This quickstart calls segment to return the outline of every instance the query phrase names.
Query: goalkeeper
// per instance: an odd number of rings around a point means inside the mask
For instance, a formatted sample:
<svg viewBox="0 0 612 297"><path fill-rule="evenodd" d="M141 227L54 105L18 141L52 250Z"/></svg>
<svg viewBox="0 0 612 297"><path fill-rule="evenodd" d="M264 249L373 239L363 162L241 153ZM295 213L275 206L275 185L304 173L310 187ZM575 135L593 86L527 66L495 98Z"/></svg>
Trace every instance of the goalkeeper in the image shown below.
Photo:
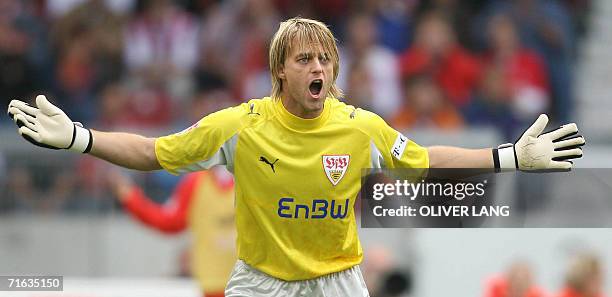
<svg viewBox="0 0 612 297"><path fill-rule="evenodd" d="M72 122L67 115L41 95L36 98L36 107L17 100L10 101L8 112L19 127L19 133L33 144L54 149L66 149L95 156L124 167L140 170L164 169L174 174L203 170L216 165L225 165L234 175L238 259L226 288L226 296L369 296L358 266L362 259L362 249L359 242L353 206L359 191L362 168L488 168L498 171L523 170L570 170L573 165L571 159L582 156L583 137L574 136L578 131L576 124L565 125L551 132L542 134L549 119L543 114L529 127L515 144L505 144L496 148L468 149L441 146L421 147L389 126L376 114L345 104L337 99L342 95L336 84L340 66L335 38L323 23L303 18L293 18L281 23L271 42L269 56L272 84L271 96L255 100L208 115L183 132L158 138L148 138L133 134L93 131ZM314 204L312 210L303 207Z"/></svg>

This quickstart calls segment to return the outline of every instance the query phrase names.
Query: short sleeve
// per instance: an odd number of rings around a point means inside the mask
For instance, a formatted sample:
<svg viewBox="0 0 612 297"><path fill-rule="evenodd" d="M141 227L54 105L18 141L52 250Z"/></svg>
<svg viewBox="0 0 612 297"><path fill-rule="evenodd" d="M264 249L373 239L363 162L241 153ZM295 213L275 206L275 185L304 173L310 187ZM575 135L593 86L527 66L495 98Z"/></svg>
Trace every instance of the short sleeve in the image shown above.
<svg viewBox="0 0 612 297"><path fill-rule="evenodd" d="M233 152L238 133L243 125L243 119L246 108L246 103L242 105L222 110L211 114L205 117L190 127L180 132L170 135L158 138L155 143L155 152L159 163L164 169L173 174L177 174L208 169L213 166L218 165L226 165L231 169L233 158Z"/></svg>
<svg viewBox="0 0 612 297"><path fill-rule="evenodd" d="M365 111L361 111L362 122L361 124L363 128L370 136L373 142L373 160L377 155L381 160L380 167L387 168L420 168L424 169L429 168L429 158L427 149L419 145L391 127L379 116L373 113Z"/></svg>

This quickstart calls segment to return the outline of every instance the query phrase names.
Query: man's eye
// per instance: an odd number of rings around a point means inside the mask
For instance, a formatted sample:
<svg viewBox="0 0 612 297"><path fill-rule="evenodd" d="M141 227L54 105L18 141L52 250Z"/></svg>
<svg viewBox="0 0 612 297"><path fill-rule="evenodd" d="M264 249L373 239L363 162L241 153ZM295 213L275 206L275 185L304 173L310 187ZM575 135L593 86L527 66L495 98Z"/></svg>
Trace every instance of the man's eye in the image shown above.
<svg viewBox="0 0 612 297"><path fill-rule="evenodd" d="M308 58L306 57L302 58L301 58L297 61L300 63L306 63L308 62Z"/></svg>

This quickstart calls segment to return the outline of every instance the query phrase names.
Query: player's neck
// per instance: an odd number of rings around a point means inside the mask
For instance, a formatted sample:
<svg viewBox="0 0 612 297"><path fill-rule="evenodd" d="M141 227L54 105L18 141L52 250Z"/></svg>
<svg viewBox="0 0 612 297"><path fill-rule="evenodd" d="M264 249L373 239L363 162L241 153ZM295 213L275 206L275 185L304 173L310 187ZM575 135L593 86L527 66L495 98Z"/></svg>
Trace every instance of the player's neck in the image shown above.
<svg viewBox="0 0 612 297"><path fill-rule="evenodd" d="M320 116L323 112L323 108L315 110L307 110L304 106L287 94L282 94L281 99L280 99L285 109L290 113L296 116L303 119L314 119Z"/></svg>

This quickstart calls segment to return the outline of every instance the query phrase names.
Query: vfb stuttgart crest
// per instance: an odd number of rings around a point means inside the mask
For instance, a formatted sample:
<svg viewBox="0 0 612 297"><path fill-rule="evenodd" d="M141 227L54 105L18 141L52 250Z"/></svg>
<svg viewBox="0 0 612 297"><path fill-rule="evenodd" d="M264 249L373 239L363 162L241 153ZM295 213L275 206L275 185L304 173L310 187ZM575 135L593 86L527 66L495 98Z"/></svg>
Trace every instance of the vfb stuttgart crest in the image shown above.
<svg viewBox="0 0 612 297"><path fill-rule="evenodd" d="M335 187L343 177L348 167L350 159L350 155L323 155L322 157L323 165L326 175L330 181Z"/></svg>

